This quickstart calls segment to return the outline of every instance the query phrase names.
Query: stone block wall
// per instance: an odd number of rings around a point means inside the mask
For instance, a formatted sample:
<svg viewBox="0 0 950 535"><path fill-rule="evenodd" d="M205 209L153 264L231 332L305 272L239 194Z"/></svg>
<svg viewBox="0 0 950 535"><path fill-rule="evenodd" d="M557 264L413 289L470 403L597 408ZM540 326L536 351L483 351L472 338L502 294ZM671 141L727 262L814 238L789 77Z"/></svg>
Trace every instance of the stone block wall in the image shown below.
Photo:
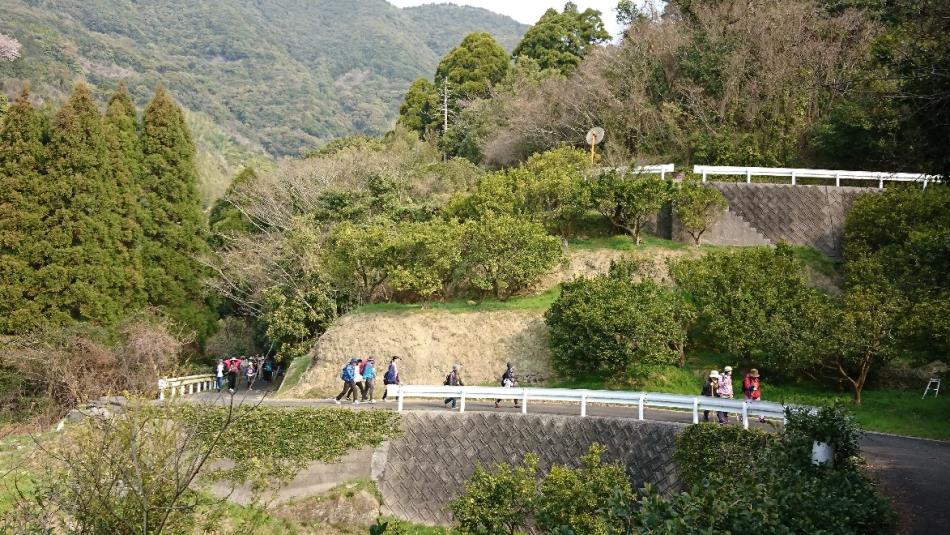
<svg viewBox="0 0 950 535"><path fill-rule="evenodd" d="M728 201L729 209L704 238L704 243L730 245L757 245L782 241L790 244L812 246L830 256L840 257L843 247L843 235L845 218L855 199L862 195L878 193L877 189L860 187L813 186L796 186L781 184L762 184L710 182L708 186L718 189ZM674 221L674 238L681 239L676 232L676 225Z"/></svg>
<svg viewBox="0 0 950 535"><path fill-rule="evenodd" d="M472 474L477 463L489 468L494 463L520 463L526 453L533 452L539 456L542 471L547 472L553 464L579 466L579 460L595 441L606 446L605 461L622 461L634 488L639 489L648 483L658 490L669 493L681 490L681 483L673 458L675 437L685 426L681 424L623 419L544 415L497 414L493 413L411 412L403 415L403 436L376 450L373 477L378 483L384 499L384 512L399 518L430 524L448 524L452 519L446 505L461 493L464 483Z"/></svg>

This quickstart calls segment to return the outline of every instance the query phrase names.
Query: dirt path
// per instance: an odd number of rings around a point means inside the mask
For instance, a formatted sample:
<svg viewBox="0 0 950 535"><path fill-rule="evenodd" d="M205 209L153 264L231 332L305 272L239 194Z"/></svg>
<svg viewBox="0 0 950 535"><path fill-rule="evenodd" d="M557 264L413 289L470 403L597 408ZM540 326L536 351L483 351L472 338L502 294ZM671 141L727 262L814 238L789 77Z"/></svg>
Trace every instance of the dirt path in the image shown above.
<svg viewBox="0 0 950 535"><path fill-rule="evenodd" d="M950 442L944 442L875 433L867 433L861 444L873 476L877 479L884 494L892 500L900 518L898 533L902 535L927 535L950 534L950 509L947 505L950 488ZM588 416L637 418L637 408L588 404ZM299 399L275 399L265 398L261 404L280 407L336 407L332 400ZM575 404L563 404L532 402L527 410L531 413L579 415L579 407ZM691 412L646 408L644 419L686 423L692 422ZM488 411L521 412L508 401L497 410L491 402L466 401L466 411ZM405 410L447 410L439 400L413 400L405 402ZM395 410L396 402L353 405L345 402L344 407L361 410ZM263 392L238 390L235 403L259 403ZM195 401L225 403L226 397L210 393L191 396ZM760 424L756 422L753 427L768 428L776 424Z"/></svg>

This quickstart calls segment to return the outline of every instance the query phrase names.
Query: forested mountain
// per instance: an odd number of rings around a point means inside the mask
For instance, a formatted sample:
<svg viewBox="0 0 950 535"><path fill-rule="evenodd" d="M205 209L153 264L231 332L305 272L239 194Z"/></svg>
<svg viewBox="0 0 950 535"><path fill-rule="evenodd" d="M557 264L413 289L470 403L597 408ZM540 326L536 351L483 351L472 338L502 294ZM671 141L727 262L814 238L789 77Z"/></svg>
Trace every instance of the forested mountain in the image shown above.
<svg viewBox="0 0 950 535"><path fill-rule="evenodd" d="M194 113L189 122L204 122L207 136L197 135L202 146L206 137L215 140L215 151L232 152L240 147L276 155L297 154L337 136L359 133L378 134L392 128L402 96L414 78L432 75L441 56L471 31L488 31L511 50L527 27L486 10L445 5L399 9L383 0L115 0L4 0L0 9L0 32L15 37L24 45L19 60L0 63L0 90L12 97L29 80L34 96L61 103L77 79L86 79L100 103L124 79L135 101L143 103L156 85L163 82L179 102Z"/></svg>

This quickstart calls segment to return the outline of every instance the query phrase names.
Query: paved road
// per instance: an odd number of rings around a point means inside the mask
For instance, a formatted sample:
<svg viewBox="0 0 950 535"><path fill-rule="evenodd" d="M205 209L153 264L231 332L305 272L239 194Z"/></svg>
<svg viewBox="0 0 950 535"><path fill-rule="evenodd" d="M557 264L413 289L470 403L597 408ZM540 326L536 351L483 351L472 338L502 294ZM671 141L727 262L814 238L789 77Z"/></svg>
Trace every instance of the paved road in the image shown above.
<svg viewBox="0 0 950 535"><path fill-rule="evenodd" d="M950 443L868 432L862 442L862 449L872 473L879 483L884 494L893 500L900 518L899 531L901 535L927 535L950 534L950 497ZM268 406L295 407L336 407L332 400L286 400L269 398L266 390L249 392L242 390L235 395L237 403L261 403ZM533 402L527 407L530 413L569 415L579 415L578 404ZM637 418L637 408L588 404L587 416ZM645 409L645 419L671 422L692 423L691 412L659 409ZM504 402L501 408L495 410L493 402L466 401L466 411L487 411L520 412L510 401ZM406 400L404 410L447 410L440 400ZM395 401L387 403L361 404L343 403L344 407L363 410L373 409L396 410ZM225 402L227 396L205 393L191 397L208 402ZM766 429L774 428L782 424L754 422L751 426Z"/></svg>

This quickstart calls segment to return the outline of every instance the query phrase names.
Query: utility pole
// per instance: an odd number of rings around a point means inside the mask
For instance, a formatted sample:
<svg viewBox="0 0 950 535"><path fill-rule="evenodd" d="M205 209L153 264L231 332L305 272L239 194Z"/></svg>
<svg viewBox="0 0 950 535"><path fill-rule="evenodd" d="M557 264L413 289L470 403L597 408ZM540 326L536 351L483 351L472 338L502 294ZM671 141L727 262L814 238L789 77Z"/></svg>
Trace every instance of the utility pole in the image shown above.
<svg viewBox="0 0 950 535"><path fill-rule="evenodd" d="M443 112L444 116L443 135L444 137L446 135L448 128L448 79L445 75L442 89L443 97ZM447 154L443 151L442 158L443 156L443 161L447 161Z"/></svg>

